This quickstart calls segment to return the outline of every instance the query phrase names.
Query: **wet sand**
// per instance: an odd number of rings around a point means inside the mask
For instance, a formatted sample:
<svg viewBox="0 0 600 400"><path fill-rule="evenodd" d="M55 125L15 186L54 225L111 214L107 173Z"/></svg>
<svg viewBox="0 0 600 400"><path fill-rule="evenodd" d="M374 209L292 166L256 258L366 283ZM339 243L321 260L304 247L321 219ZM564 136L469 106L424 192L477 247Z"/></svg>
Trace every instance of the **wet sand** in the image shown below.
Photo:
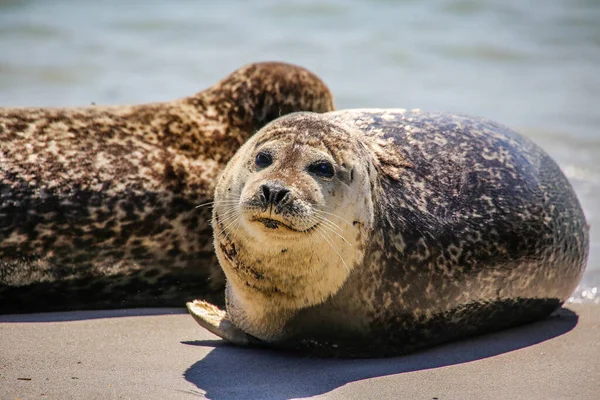
<svg viewBox="0 0 600 400"><path fill-rule="evenodd" d="M311 359L267 350L235 348L200 328L182 309L155 309L72 312L0 316L0 391L2 399L58 398L105 399L180 399L204 397L212 399L282 399L311 397L329 399L519 399L596 399L600 386L600 305L570 304L545 321L514 329L450 344L403 357L384 359L356 360Z"/></svg>

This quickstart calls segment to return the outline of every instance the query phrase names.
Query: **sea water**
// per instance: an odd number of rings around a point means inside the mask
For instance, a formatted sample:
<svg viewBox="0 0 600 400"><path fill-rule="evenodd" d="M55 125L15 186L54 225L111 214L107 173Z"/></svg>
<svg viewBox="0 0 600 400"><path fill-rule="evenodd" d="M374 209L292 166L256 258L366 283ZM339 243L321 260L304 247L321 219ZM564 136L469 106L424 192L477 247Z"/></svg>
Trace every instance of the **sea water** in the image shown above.
<svg viewBox="0 0 600 400"><path fill-rule="evenodd" d="M337 108L370 107L395 107L456 112L480 116L499 121L530 137L556 159L575 188L591 226L590 259L584 280L572 300L600 303L600 111L600 1L592 0L440 0L424 1L414 0L214 1L172 0L168 1L0 0L0 106L63 106L132 103L167 100L192 94L210 85L245 63L277 59L305 66L323 78L335 95Z"/></svg>

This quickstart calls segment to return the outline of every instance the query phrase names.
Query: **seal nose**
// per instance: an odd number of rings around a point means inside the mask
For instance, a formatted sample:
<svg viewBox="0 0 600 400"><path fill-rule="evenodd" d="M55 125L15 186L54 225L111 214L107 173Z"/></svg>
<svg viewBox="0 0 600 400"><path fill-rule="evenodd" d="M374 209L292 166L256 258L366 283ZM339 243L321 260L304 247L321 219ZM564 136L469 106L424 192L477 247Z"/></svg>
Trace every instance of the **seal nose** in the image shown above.
<svg viewBox="0 0 600 400"><path fill-rule="evenodd" d="M288 189L281 185L277 183L269 183L261 185L259 195L261 200L266 209L270 205L274 206L276 213L280 211L282 207L291 202L291 193Z"/></svg>

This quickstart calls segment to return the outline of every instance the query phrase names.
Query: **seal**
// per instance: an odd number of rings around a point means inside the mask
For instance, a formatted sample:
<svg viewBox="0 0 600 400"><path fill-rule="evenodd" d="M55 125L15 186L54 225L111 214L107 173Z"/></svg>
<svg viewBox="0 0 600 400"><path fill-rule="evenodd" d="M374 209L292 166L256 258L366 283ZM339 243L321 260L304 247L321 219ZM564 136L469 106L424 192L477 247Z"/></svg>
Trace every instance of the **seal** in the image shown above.
<svg viewBox="0 0 600 400"><path fill-rule="evenodd" d="M68 108L0 108L0 313L92 308L175 306L200 296L223 304L224 278L213 251L209 210L194 207L212 199L217 176L238 148L263 125L280 116L295 111L325 112L333 109L333 99L326 85L315 75L301 67L277 62L247 64L213 86L192 96L169 102L127 106Z"/></svg>
<svg viewBox="0 0 600 400"><path fill-rule="evenodd" d="M226 310L201 301L187 303L192 316L204 327L235 344L272 346L326 356L366 357L399 355L439 343L505 328L544 318L561 306L575 288L585 269L588 251L588 225L571 186L555 162L535 144L506 127L488 120L456 115L410 110L342 110L323 114L297 113L274 120L244 144L227 165L216 187L213 225L217 255L226 276Z"/></svg>

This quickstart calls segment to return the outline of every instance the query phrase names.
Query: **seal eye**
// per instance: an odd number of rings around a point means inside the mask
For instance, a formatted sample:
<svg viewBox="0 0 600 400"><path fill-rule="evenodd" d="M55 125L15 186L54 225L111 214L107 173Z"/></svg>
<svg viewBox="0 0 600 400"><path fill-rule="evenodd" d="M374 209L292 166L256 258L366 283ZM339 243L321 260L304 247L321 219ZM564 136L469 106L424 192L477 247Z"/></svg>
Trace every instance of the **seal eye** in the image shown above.
<svg viewBox="0 0 600 400"><path fill-rule="evenodd" d="M309 166L308 169L309 172L321 177L326 178L332 178L334 175L334 169L332 164L326 161L320 161Z"/></svg>
<svg viewBox="0 0 600 400"><path fill-rule="evenodd" d="M272 164L272 157L269 153L259 152L256 157L255 162L258 167L263 168L267 167Z"/></svg>

